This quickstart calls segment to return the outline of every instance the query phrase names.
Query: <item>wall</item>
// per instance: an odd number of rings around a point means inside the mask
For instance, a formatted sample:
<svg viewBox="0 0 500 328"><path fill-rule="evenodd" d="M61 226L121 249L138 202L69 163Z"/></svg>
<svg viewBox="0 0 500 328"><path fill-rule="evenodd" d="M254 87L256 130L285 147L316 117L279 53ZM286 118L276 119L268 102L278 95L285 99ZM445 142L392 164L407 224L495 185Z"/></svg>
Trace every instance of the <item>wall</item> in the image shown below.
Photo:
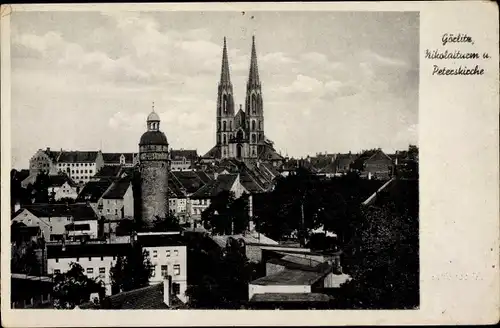
<svg viewBox="0 0 500 328"><path fill-rule="evenodd" d="M134 202L132 186L130 185L123 198L123 202L124 212L125 217L134 217Z"/></svg>
<svg viewBox="0 0 500 328"><path fill-rule="evenodd" d="M241 197L246 190L241 183L238 174L238 178L235 181L231 189L232 193L233 191L236 199Z"/></svg>
<svg viewBox="0 0 500 328"><path fill-rule="evenodd" d="M151 225L155 216L166 217L168 213L168 171L166 162L160 161L143 161L141 164L141 185L142 207L142 219L146 224Z"/></svg>
<svg viewBox="0 0 500 328"><path fill-rule="evenodd" d="M69 198L76 199L78 195L77 190L77 189L72 187L66 182L60 187L55 187L49 188L49 195L51 192L55 192L55 200L59 200L63 198Z"/></svg>
<svg viewBox="0 0 500 328"><path fill-rule="evenodd" d="M90 228L89 230L82 231L78 230L73 232L74 231L68 231L68 236L76 236L89 235L91 239L92 238L94 239L98 237L98 221L96 220L83 220L79 221L74 221L74 224L89 224Z"/></svg>
<svg viewBox="0 0 500 328"><path fill-rule="evenodd" d="M172 283L178 283L180 286L180 293L178 297L181 301L186 302L187 298L185 294L187 287L187 250L186 246L157 246L155 247L144 247L144 249L148 251L151 262L154 266L154 274L150 279L150 283L160 283L165 279L162 277L161 266L163 265L167 265L167 275L172 275ZM180 265L180 274L177 275L174 271L174 265Z"/></svg>
<svg viewBox="0 0 500 328"><path fill-rule="evenodd" d="M66 272L70 269L70 263L75 262L82 266L84 273L90 278L98 278L105 283L106 291L106 295L111 295L111 290L110 269L114 265L116 261L116 257L108 256L102 257L91 257L89 260L89 257L73 258L48 258L47 263L48 270L48 274L54 274L54 270L60 270L60 274ZM98 270L104 268L105 272L104 275L100 275ZM94 272L90 273L86 270L89 268L92 268Z"/></svg>
<svg viewBox="0 0 500 328"><path fill-rule="evenodd" d="M90 163L76 162L71 163L67 162L57 163L57 170L65 173L72 178L75 182L80 183L80 182L85 183L89 181L91 177L95 175L99 169L95 162Z"/></svg>
<svg viewBox="0 0 500 328"><path fill-rule="evenodd" d="M268 276L282 271L286 268L284 266L276 264L271 263L267 262L269 263L266 263L266 276Z"/></svg>
<svg viewBox="0 0 500 328"><path fill-rule="evenodd" d="M249 287L249 291L248 296L250 300L254 294L277 293L311 293L311 285L252 285L250 282Z"/></svg>
<svg viewBox="0 0 500 328"><path fill-rule="evenodd" d="M106 217L106 219L113 219L113 220L122 218L122 208L124 207L124 203L122 199L102 199L103 204L103 208L102 215Z"/></svg>
<svg viewBox="0 0 500 328"><path fill-rule="evenodd" d="M35 175L43 171L48 173L50 174L54 174L57 172L54 164L47 154L46 155L45 151L40 149L34 154L30 160L29 167L29 169L30 175L35 174Z"/></svg>
<svg viewBox="0 0 500 328"><path fill-rule="evenodd" d="M48 240L50 237L50 226L47 220L41 219L37 217L27 210L25 208L24 210L17 215L17 216L12 219L12 222L21 222L25 224L27 226L39 226L43 234L45 239Z"/></svg>

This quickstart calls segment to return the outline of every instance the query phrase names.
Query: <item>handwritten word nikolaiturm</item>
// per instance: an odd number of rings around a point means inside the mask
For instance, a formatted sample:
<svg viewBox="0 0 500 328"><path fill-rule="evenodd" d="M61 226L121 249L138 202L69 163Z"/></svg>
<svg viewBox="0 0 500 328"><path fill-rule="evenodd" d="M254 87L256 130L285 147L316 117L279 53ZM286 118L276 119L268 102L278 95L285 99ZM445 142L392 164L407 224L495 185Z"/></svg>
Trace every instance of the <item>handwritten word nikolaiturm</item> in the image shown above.
<svg viewBox="0 0 500 328"><path fill-rule="evenodd" d="M473 52L467 52L463 53L459 50L451 51L446 50L443 52L436 49L431 51L432 50L427 49L425 52L425 58L428 59L479 59L480 57L479 53Z"/></svg>

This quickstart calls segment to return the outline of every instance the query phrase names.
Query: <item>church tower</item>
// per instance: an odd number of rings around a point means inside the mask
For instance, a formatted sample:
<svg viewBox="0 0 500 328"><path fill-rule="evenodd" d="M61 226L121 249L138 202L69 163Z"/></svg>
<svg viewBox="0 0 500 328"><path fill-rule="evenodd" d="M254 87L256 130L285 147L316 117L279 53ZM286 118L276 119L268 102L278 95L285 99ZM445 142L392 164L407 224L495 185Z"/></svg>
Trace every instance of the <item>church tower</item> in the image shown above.
<svg viewBox="0 0 500 328"><path fill-rule="evenodd" d="M155 217L165 218L169 212L168 187L168 172L169 168L168 155L168 143L165 134L159 130L160 119L153 106L153 111L147 116L147 131L141 136L139 146L140 175L141 177L141 196L142 220L147 227L151 227Z"/></svg>
<svg viewBox="0 0 500 328"><path fill-rule="evenodd" d="M229 158L229 142L232 137L234 114L235 116L234 110L233 87L230 78L230 73L226 42L226 38L224 37L223 53L222 57L221 74L220 81L218 86L217 109L217 116L216 120L217 122L216 139L217 145L220 150L220 158Z"/></svg>
<svg viewBox="0 0 500 328"><path fill-rule="evenodd" d="M261 86L258 69L255 41L255 35L252 38L252 44L250 66L249 77L247 83L245 105L245 110L248 123L249 137L249 158L257 158L258 154L258 144L264 141L264 123L263 106Z"/></svg>

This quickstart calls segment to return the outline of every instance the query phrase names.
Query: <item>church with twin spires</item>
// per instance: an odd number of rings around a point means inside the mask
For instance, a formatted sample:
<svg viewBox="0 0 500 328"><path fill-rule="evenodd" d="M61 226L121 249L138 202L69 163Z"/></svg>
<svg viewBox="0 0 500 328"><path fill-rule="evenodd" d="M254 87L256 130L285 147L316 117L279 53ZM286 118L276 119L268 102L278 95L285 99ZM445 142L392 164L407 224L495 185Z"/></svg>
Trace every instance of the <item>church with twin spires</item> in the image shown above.
<svg viewBox="0 0 500 328"><path fill-rule="evenodd" d="M226 38L224 37L220 80L218 86L216 113L216 145L203 157L217 160L228 159L235 159L241 161L279 161L283 159L274 149L273 142L266 138L264 131L264 117L262 88L258 69L255 37L252 37L252 42L250 66L246 89L244 109L241 104L236 109L233 93L233 86L231 82L229 61L227 51Z"/></svg>

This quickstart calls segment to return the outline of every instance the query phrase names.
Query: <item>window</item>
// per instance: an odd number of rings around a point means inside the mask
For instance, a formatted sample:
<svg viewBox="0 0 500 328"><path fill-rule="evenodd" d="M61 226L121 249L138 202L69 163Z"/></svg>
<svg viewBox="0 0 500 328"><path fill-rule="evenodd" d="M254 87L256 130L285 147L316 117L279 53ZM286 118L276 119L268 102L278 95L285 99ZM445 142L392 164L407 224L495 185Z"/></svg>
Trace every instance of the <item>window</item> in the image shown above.
<svg viewBox="0 0 500 328"><path fill-rule="evenodd" d="M256 135L254 134L252 134L252 143L256 143Z"/></svg>
<svg viewBox="0 0 500 328"><path fill-rule="evenodd" d="M156 276L156 266L153 266L151 267L152 277Z"/></svg>
<svg viewBox="0 0 500 328"><path fill-rule="evenodd" d="M108 215L110 213L110 209L108 207L107 211Z"/></svg>
<svg viewBox="0 0 500 328"><path fill-rule="evenodd" d="M89 259L90 262L92 259L92 257L87 258Z"/></svg>
<svg viewBox="0 0 500 328"><path fill-rule="evenodd" d="M223 144L227 144L227 139L225 133L223 136Z"/></svg>
<svg viewBox="0 0 500 328"><path fill-rule="evenodd" d="M93 268L87 268L87 274L93 274Z"/></svg>
<svg viewBox="0 0 500 328"><path fill-rule="evenodd" d="M178 252L179 254L178 250L174 250L174 256L178 256Z"/></svg>
<svg viewBox="0 0 500 328"><path fill-rule="evenodd" d="M252 120L252 130L254 131L256 129L256 125L254 120Z"/></svg>
<svg viewBox="0 0 500 328"><path fill-rule="evenodd" d="M60 274L60 269L54 269L54 274Z"/></svg>
<svg viewBox="0 0 500 328"><path fill-rule="evenodd" d="M105 274L106 270L105 267L100 267L99 270L99 278L105 279L103 278L105 278Z"/></svg>
<svg viewBox="0 0 500 328"><path fill-rule="evenodd" d="M55 260L56 263L59 263L59 259L57 257Z"/></svg>
<svg viewBox="0 0 500 328"><path fill-rule="evenodd" d="M157 258L157 250L154 250L153 253L153 258Z"/></svg>
<svg viewBox="0 0 500 328"><path fill-rule="evenodd" d="M179 264L175 264L174 267L174 275L180 275L180 266Z"/></svg>
<svg viewBox="0 0 500 328"><path fill-rule="evenodd" d="M79 262L79 257L77 257L76 260L76 262Z"/></svg>
<svg viewBox="0 0 500 328"><path fill-rule="evenodd" d="M168 273L168 266L166 265L162 265L161 268L161 276L163 277L167 277Z"/></svg>
<svg viewBox="0 0 500 328"><path fill-rule="evenodd" d="M179 295L180 293L180 284L178 283L173 283L172 286L173 291L174 295Z"/></svg>
<svg viewBox="0 0 500 328"><path fill-rule="evenodd" d="M101 256L101 261L103 261L103 256Z"/></svg>
<svg viewBox="0 0 500 328"><path fill-rule="evenodd" d="M115 209L115 215L119 214L118 213L118 209Z"/></svg>
<svg viewBox="0 0 500 328"><path fill-rule="evenodd" d="M226 121L223 121L223 131L226 131Z"/></svg>
<svg viewBox="0 0 500 328"><path fill-rule="evenodd" d="M92 170L89 170L89 173L92 174Z"/></svg>
<svg viewBox="0 0 500 328"><path fill-rule="evenodd" d="M166 252L166 256L169 257L170 257L171 253L170 255L170 250L167 250Z"/></svg>
<svg viewBox="0 0 500 328"><path fill-rule="evenodd" d="M113 256L113 260L117 259L116 258L116 256Z"/></svg>

